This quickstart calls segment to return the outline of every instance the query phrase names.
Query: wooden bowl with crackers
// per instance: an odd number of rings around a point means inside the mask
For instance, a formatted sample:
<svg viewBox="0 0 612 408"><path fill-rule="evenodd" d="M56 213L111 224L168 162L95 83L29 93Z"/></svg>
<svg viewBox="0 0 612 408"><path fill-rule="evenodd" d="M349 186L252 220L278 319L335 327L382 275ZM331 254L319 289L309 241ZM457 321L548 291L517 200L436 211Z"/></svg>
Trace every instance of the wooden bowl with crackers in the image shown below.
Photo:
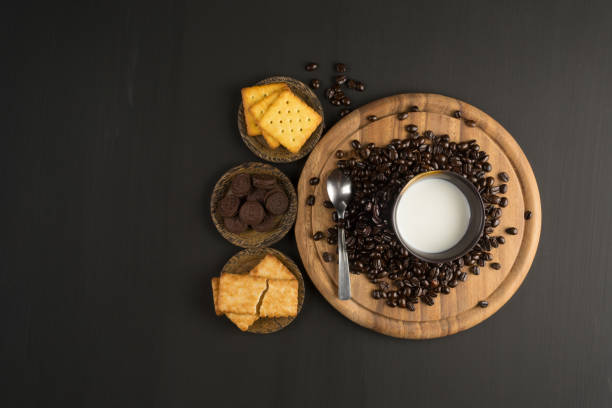
<svg viewBox="0 0 612 408"><path fill-rule="evenodd" d="M257 162L248 162L235 167L226 172L217 182L213 191L210 204L211 217L216 228L223 237L233 244L245 248L265 247L274 244L284 237L295 223L297 210L297 199L294 187L286 175L276 168L268 164ZM242 194L234 194L232 189L237 190L243 189ZM228 210L227 205L236 207ZM252 221L247 218L256 217ZM264 217L258 219L258 215ZM248 209L243 207L253 207Z"/></svg>
<svg viewBox="0 0 612 408"><path fill-rule="evenodd" d="M292 260L279 251L271 248L260 248L256 249L246 249L233 256L224 266L219 277L212 277L211 282L215 313L219 316L224 315L237 326L239 330L262 334L272 333L282 329L291 323L297 316L301 310L304 300L304 282L300 270Z"/></svg>
<svg viewBox="0 0 612 408"><path fill-rule="evenodd" d="M320 139L324 128L323 109L320 101L313 91L305 84L293 78L280 76L275 76L258 82L255 86L243 88L241 93L243 100L238 110L238 127L243 140L249 149L260 158L272 162L290 162L295 161L309 154Z"/></svg>

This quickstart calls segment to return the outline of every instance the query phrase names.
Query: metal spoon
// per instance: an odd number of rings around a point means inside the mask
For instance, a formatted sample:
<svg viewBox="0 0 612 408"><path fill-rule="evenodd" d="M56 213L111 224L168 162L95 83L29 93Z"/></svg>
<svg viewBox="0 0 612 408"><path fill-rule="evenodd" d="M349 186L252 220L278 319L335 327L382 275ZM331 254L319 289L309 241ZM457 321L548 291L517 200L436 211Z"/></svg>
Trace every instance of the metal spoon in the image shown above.
<svg viewBox="0 0 612 408"><path fill-rule="evenodd" d="M351 181L349 177L344 175L340 169L336 169L328 176L326 185L328 197L337 211L338 219L344 219L344 214L351 196ZM338 228L338 255L339 261L338 268L338 296L340 300L346 300L350 299L351 295L349 273L349 266L345 243L345 233L344 228Z"/></svg>

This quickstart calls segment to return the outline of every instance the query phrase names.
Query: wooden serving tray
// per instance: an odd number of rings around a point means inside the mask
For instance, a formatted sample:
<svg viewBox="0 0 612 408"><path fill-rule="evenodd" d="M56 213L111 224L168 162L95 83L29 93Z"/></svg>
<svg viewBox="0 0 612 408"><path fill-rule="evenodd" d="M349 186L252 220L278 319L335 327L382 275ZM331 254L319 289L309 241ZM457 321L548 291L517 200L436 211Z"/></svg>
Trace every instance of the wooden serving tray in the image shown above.
<svg viewBox="0 0 612 408"><path fill-rule="evenodd" d="M535 177L528 161L518 144L499 123L482 111L462 101L436 94L401 94L378 100L353 111L329 130L310 155L301 174L298 186L298 211L295 231L297 244L305 269L319 291L335 309L356 323L381 333L400 338L420 339L442 337L470 328L491 316L505 304L518 289L528 272L537 249L541 227L541 212L540 197ZM501 270L494 270L487 265L478 276L468 273L468 280L462 282L447 295L438 295L432 307L418 303L414 312L401 308L391 308L382 301L371 298L371 291L376 288L365 276L351 274L352 300L342 301L337 298L337 264L322 261L323 252L335 253L336 248L324 240L314 241L311 235L317 231L326 232L331 225L331 211L321 204L326 198L325 181L330 171L336 167L335 151L340 150L350 151L350 141L357 139L363 144L372 142L378 145L385 145L395 138L403 139L408 135L404 127L409 124L416 124L420 132L431 129L435 134L448 134L454 142L476 139L481 148L489 154L493 170L490 174L495 177L503 170L510 176L507 195L510 204L503 211L501 222L493 234L506 236L506 244L492 250L494 261L502 264ZM398 120L397 113L409 111L411 106L419 106L420 112L410 112L405 120ZM509 227L518 227L519 235L511 236L503 231ZM315 206L306 206L306 198L313 193L316 198ZM309 184L310 177L319 177L321 181L316 187ZM533 214L529 222L524 219L524 210L531 210ZM464 119L470 119L478 123L476 127L467 127ZM477 305L480 300L488 300L489 306L483 309ZM463 119L453 118L452 113L459 110L463 113ZM375 114L379 119L373 123L366 118Z"/></svg>

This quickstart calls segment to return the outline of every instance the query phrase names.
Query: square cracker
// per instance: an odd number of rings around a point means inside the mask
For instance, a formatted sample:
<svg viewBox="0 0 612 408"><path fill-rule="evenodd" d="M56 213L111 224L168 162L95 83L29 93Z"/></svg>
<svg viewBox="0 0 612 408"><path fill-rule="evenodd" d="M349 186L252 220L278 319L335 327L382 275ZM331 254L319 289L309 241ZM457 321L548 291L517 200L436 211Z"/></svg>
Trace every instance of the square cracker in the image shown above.
<svg viewBox="0 0 612 408"><path fill-rule="evenodd" d="M298 297L298 280L268 280L268 289L265 294L260 307L260 316L265 317L278 317L297 316Z"/></svg>
<svg viewBox="0 0 612 408"><path fill-rule="evenodd" d="M269 95L258 102L252 105L249 109L255 120L258 123L269 107L280 95L280 90ZM266 132L262 131L261 133L264 138L268 144L270 148L275 149L281 145L275 138L271 136ZM286 86L284 90L290 89Z"/></svg>
<svg viewBox="0 0 612 408"><path fill-rule="evenodd" d="M272 103L264 114L259 122L260 129L276 139L286 148L293 153L297 153L306 141L316 129L322 120L320 115L297 96L289 90L282 91L277 99Z"/></svg>
<svg viewBox="0 0 612 408"><path fill-rule="evenodd" d="M261 131L257 122L251 113L249 109L252 105L258 102L267 96L271 94L287 87L286 83L275 83L271 84L261 85L243 88L241 91L246 125L247 127L247 135L254 136L261 134Z"/></svg>
<svg viewBox="0 0 612 408"><path fill-rule="evenodd" d="M257 305L262 294L266 287L266 279L246 274L245 275L235 274L222 274L219 280L219 289L218 302L217 306L219 311L225 313L231 312L241 314L246 314L257 315Z"/></svg>
<svg viewBox="0 0 612 408"><path fill-rule="evenodd" d="M250 275L255 276L271 279L279 279L296 280L295 275L276 257L272 255L268 254L249 272Z"/></svg>
<svg viewBox="0 0 612 408"><path fill-rule="evenodd" d="M258 319L258 315L230 313L226 313L226 317L236 325L240 330L245 331ZM213 292L213 299L214 303L215 311L218 316L223 315L223 313L218 310L217 306L219 279L218 277L213 277L211 281Z"/></svg>

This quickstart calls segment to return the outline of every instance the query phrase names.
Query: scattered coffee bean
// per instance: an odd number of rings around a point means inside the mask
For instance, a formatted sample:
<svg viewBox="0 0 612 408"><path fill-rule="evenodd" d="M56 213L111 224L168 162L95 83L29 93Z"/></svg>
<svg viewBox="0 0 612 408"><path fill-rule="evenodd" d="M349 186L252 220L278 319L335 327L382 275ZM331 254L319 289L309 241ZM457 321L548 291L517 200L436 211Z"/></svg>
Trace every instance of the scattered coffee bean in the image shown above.
<svg viewBox="0 0 612 408"><path fill-rule="evenodd" d="M338 75L334 78L334 82L339 85L341 85L347 82L347 76L345 75Z"/></svg>
<svg viewBox="0 0 612 408"><path fill-rule="evenodd" d="M335 67L336 72L341 73L343 73L347 71L347 68L345 64L341 63L336 63L334 69Z"/></svg>
<svg viewBox="0 0 612 408"><path fill-rule="evenodd" d="M317 69L318 68L318 64L314 62L310 62L312 63L308 63L305 67L305 70L308 71L313 71Z"/></svg>
<svg viewBox="0 0 612 408"><path fill-rule="evenodd" d="M499 187L499 191L502 195L503 194L507 193L508 186L506 185L508 184L501 184Z"/></svg>
<svg viewBox="0 0 612 408"><path fill-rule="evenodd" d="M335 154L335 157L340 159L344 157L345 156L345 152L342 150L337 150Z"/></svg>
<svg viewBox="0 0 612 408"><path fill-rule="evenodd" d="M317 79L312 79L310 84L313 89L319 89L320 87L320 81Z"/></svg>
<svg viewBox="0 0 612 408"><path fill-rule="evenodd" d="M326 199L323 203L324 207L329 208L329 209L334 208L333 203L331 201L327 200Z"/></svg>
<svg viewBox="0 0 612 408"><path fill-rule="evenodd" d="M510 227L505 230L506 232L507 233L511 235L517 235L518 233L518 229L514 227Z"/></svg>
<svg viewBox="0 0 612 408"><path fill-rule="evenodd" d="M454 111L452 115L453 115L454 118L460 119L462 116L462 115L461 111L457 110L455 111Z"/></svg>
<svg viewBox="0 0 612 408"><path fill-rule="evenodd" d="M409 114L410 113L404 112L400 112L402 113L398 113L397 118L399 120L404 120L408 118Z"/></svg>
<svg viewBox="0 0 612 408"><path fill-rule="evenodd" d="M311 206L315 204L315 197L314 195L310 195L307 197L306 204L309 206Z"/></svg>
<svg viewBox="0 0 612 408"><path fill-rule="evenodd" d="M342 104L346 106L349 106L351 103L351 99L346 96L344 96L341 100Z"/></svg>
<svg viewBox="0 0 612 408"><path fill-rule="evenodd" d="M501 264L497 263L498 262L494 262L490 264L490 267L493 269L497 270L501 269Z"/></svg>
<svg viewBox="0 0 612 408"><path fill-rule="evenodd" d="M333 99L335 100L331 100L330 103L335 106L340 106L342 105L342 101L338 99Z"/></svg>
<svg viewBox="0 0 612 408"><path fill-rule="evenodd" d="M335 90L332 88L327 88L325 92L325 97L329 100L330 100L334 97L335 93Z"/></svg>
<svg viewBox="0 0 612 408"><path fill-rule="evenodd" d="M417 106L411 106L409 110L411 111L409 112L417 112L419 111L419 107Z"/></svg>
<svg viewBox="0 0 612 408"><path fill-rule="evenodd" d="M339 114L340 114L340 117L344 117L345 116L352 111L350 110L352 109L342 109Z"/></svg>
<svg viewBox="0 0 612 408"><path fill-rule="evenodd" d="M524 214L524 218L525 220L529 220L531 218L532 214L533 213L529 210L526 210Z"/></svg>
<svg viewBox="0 0 612 408"><path fill-rule="evenodd" d="M476 122L474 120L466 119L465 122L466 126L471 127L476 127Z"/></svg>
<svg viewBox="0 0 612 408"><path fill-rule="evenodd" d="M417 126L413 124L410 124L405 127L405 128L408 132L412 133L416 133L418 131L418 127Z"/></svg>
<svg viewBox="0 0 612 408"><path fill-rule="evenodd" d="M501 245L505 244L505 238L502 236L498 236L497 238L497 242Z"/></svg>
<svg viewBox="0 0 612 408"><path fill-rule="evenodd" d="M484 300L483 301L479 301L478 304L479 307L484 308L488 307L488 302Z"/></svg>
<svg viewBox="0 0 612 408"><path fill-rule="evenodd" d="M317 231L314 235L313 233L313 238L316 242L317 241L323 238L324 236L323 232L319 231Z"/></svg>
<svg viewBox="0 0 612 408"><path fill-rule="evenodd" d="M372 122L379 120L377 119L379 118L375 115L370 115L367 117L367 121L368 120Z"/></svg>
<svg viewBox="0 0 612 408"><path fill-rule="evenodd" d="M504 208L507 207L508 203L508 199L506 197L502 197L499 203L500 207Z"/></svg>
<svg viewBox="0 0 612 408"><path fill-rule="evenodd" d="M333 258L332 254L328 253L329 252L324 252L322 255L323 260L326 262L330 262L334 259Z"/></svg>
<svg viewBox="0 0 612 408"><path fill-rule="evenodd" d="M478 275L480 274L480 270L479 266L473 266L471 271L474 275Z"/></svg>
<svg viewBox="0 0 612 408"><path fill-rule="evenodd" d="M312 177L309 181L310 185L318 185L320 181L321 180L317 177Z"/></svg>
<svg viewBox="0 0 612 408"><path fill-rule="evenodd" d="M356 90L361 92L365 91L365 86L362 82L358 82L355 88Z"/></svg>
<svg viewBox="0 0 612 408"><path fill-rule="evenodd" d="M509 175L505 172L500 172L498 175L499 179L506 183L509 181Z"/></svg>

